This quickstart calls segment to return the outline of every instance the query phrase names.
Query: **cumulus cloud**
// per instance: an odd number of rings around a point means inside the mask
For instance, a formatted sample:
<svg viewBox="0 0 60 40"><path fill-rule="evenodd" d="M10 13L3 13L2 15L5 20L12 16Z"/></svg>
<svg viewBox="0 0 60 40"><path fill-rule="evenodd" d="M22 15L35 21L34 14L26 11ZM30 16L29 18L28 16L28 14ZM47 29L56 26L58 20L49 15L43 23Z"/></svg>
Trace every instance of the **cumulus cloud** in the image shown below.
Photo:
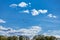
<svg viewBox="0 0 60 40"><path fill-rule="evenodd" d="M27 7L29 3L29 5L32 3L21 2L18 4L12 4L8 6L13 8L17 7Z"/></svg>
<svg viewBox="0 0 60 40"><path fill-rule="evenodd" d="M47 13L47 10L40 10L32 9L31 12L32 15L35 16L40 14L44 14Z"/></svg>
<svg viewBox="0 0 60 40"><path fill-rule="evenodd" d="M24 11L22 11L23 13L31 13L32 14L32 16L36 16L40 14L46 14L48 12L48 10L45 10L45 9L43 10L42 9L36 10L36 9L31 9L31 10L24 10ZM31 3L29 2L29 3L26 3L26 2L20 2L19 4L11 4L10 7L17 7L17 6L23 8L28 6L28 7L31 7ZM20 11L21 12L21 11ZM55 16L54 16L55 17Z"/></svg>
<svg viewBox="0 0 60 40"><path fill-rule="evenodd" d="M22 2L17 5L20 7L27 7L29 5L27 3L23 2Z"/></svg>
<svg viewBox="0 0 60 40"><path fill-rule="evenodd" d="M7 22L2 19L0 19L0 23L5 23Z"/></svg>
<svg viewBox="0 0 60 40"><path fill-rule="evenodd" d="M11 28L6 28L2 26L0 26L0 35L3 35L1 34L5 35L9 36L9 35L13 36L11 35L21 35L32 36L36 35L43 29L41 27L37 26L32 26L32 27L27 29L23 28L18 30L15 30ZM5 33L6 34L4 34L4 33Z"/></svg>
<svg viewBox="0 0 60 40"><path fill-rule="evenodd" d="M39 15L39 12L35 9L34 8L31 12L32 15L34 16Z"/></svg>
<svg viewBox="0 0 60 40"><path fill-rule="evenodd" d="M47 16L51 18L56 18L58 17L52 14L48 14Z"/></svg>
<svg viewBox="0 0 60 40"><path fill-rule="evenodd" d="M60 38L60 30L48 30L47 32L43 33L43 34L47 36L47 35L50 36L54 36L58 38Z"/></svg>
<svg viewBox="0 0 60 40"><path fill-rule="evenodd" d="M44 14L48 12L47 10L38 10L38 12Z"/></svg>
<svg viewBox="0 0 60 40"><path fill-rule="evenodd" d="M28 10L18 11L24 13L29 13L33 15L31 16L36 16L40 14L46 14L47 12L47 10L42 10L30 9L32 10ZM54 15L54 17L55 17L55 16Z"/></svg>

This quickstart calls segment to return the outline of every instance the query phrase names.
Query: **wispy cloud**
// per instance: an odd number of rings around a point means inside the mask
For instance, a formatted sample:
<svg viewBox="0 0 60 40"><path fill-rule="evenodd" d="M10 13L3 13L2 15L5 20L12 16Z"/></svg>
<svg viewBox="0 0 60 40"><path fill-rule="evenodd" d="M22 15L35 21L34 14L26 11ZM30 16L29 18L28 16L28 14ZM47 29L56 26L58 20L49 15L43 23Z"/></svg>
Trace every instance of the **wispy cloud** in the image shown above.
<svg viewBox="0 0 60 40"><path fill-rule="evenodd" d="M12 4L8 6L14 8L18 6L17 4Z"/></svg>
<svg viewBox="0 0 60 40"><path fill-rule="evenodd" d="M11 28L6 28L2 26L0 26L0 31L11 31L13 29Z"/></svg>
<svg viewBox="0 0 60 40"><path fill-rule="evenodd" d="M60 30L49 30L46 32L42 34L50 36L56 36L54 37L60 38Z"/></svg>
<svg viewBox="0 0 60 40"><path fill-rule="evenodd" d="M2 35L3 34L3 35L7 35L8 37L10 35L12 36L12 35L26 35L26 36L33 36L37 34L42 30L42 28L38 26L32 26L31 28L25 29L25 28L19 29L19 30L15 30L11 28L5 28L6 27L0 26L0 35ZM3 33L1 34L1 33ZM4 33L6 33L4 34Z"/></svg>
<svg viewBox="0 0 60 40"><path fill-rule="evenodd" d="M5 23L7 22L2 19L0 19L0 23Z"/></svg>
<svg viewBox="0 0 60 40"><path fill-rule="evenodd" d="M21 12L25 13L30 13L30 11L28 10L25 10Z"/></svg>
<svg viewBox="0 0 60 40"><path fill-rule="evenodd" d="M41 31L41 27L37 26L33 26L29 29L22 29L24 30L21 29L22 32L24 32L24 34L29 36L30 34L32 36L37 34L39 34L37 33Z"/></svg>
<svg viewBox="0 0 60 40"><path fill-rule="evenodd" d="M47 16L51 18L56 18L58 17L52 14L48 14Z"/></svg>

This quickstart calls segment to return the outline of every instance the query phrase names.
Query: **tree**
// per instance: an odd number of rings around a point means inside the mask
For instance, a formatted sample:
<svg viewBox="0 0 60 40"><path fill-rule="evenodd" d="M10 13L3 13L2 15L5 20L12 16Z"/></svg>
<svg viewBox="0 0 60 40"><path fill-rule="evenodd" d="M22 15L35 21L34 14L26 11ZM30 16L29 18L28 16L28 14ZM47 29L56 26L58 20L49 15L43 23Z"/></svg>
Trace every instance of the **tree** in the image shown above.
<svg viewBox="0 0 60 40"><path fill-rule="evenodd" d="M18 40L18 37L16 36L12 36L12 40Z"/></svg>
<svg viewBox="0 0 60 40"><path fill-rule="evenodd" d="M50 36L50 40L56 40L56 37L52 36Z"/></svg>
<svg viewBox="0 0 60 40"><path fill-rule="evenodd" d="M29 37L25 36L19 36L19 40L30 40Z"/></svg>
<svg viewBox="0 0 60 40"><path fill-rule="evenodd" d="M45 39L44 35L38 35L34 36L32 40L45 40Z"/></svg>
<svg viewBox="0 0 60 40"><path fill-rule="evenodd" d="M50 40L50 36L45 36L45 38L46 40Z"/></svg>
<svg viewBox="0 0 60 40"><path fill-rule="evenodd" d="M46 36L45 39L48 40L57 40L57 38L53 36Z"/></svg>
<svg viewBox="0 0 60 40"><path fill-rule="evenodd" d="M7 40L7 37L4 36L0 36L0 40Z"/></svg>
<svg viewBox="0 0 60 40"><path fill-rule="evenodd" d="M12 40L12 37L10 36L6 38L8 39L6 40Z"/></svg>

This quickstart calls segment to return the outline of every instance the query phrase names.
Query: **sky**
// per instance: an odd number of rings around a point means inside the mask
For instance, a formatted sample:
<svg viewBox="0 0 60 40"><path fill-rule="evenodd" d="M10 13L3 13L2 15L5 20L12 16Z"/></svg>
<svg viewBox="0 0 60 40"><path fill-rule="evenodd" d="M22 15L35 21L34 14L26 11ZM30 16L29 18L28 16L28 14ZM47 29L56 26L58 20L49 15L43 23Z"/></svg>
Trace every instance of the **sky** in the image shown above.
<svg viewBox="0 0 60 40"><path fill-rule="evenodd" d="M32 36L39 34L48 35L57 36L55 37L60 37L60 0L0 0L0 35L24 35L31 36L34 35Z"/></svg>

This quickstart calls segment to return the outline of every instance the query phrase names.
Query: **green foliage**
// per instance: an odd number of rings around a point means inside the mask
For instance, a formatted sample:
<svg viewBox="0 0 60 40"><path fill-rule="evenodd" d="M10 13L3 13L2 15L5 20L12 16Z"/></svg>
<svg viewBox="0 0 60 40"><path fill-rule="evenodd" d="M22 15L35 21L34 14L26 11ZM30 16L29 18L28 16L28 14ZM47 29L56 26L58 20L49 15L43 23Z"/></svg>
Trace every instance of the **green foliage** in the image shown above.
<svg viewBox="0 0 60 40"><path fill-rule="evenodd" d="M17 36L13 36L12 39L13 40L18 40L18 37Z"/></svg>
<svg viewBox="0 0 60 40"><path fill-rule="evenodd" d="M12 37L7 37L7 40L12 40Z"/></svg>
<svg viewBox="0 0 60 40"><path fill-rule="evenodd" d="M24 37L23 36L19 36L19 40L23 40Z"/></svg>
<svg viewBox="0 0 60 40"><path fill-rule="evenodd" d="M32 40L56 40L56 37L52 36L47 36L41 35L38 35L34 36Z"/></svg>
<svg viewBox="0 0 60 40"><path fill-rule="evenodd" d="M8 37L7 36L7 40L18 40L18 38L19 37L15 36L10 37L12 36Z"/></svg>
<svg viewBox="0 0 60 40"><path fill-rule="evenodd" d="M4 36L0 36L0 40L7 40L7 37Z"/></svg>
<svg viewBox="0 0 60 40"><path fill-rule="evenodd" d="M38 35L34 36L32 40L45 40L45 39L44 35Z"/></svg>
<svg viewBox="0 0 60 40"><path fill-rule="evenodd" d="M30 40L29 37L25 36L19 36L19 40Z"/></svg>
<svg viewBox="0 0 60 40"><path fill-rule="evenodd" d="M14 36L8 36L10 37L4 36L0 36L0 40L30 40L30 38L26 36L18 36L20 37ZM57 40L57 38L53 36L48 36L40 35L36 35L31 39L34 40Z"/></svg>

